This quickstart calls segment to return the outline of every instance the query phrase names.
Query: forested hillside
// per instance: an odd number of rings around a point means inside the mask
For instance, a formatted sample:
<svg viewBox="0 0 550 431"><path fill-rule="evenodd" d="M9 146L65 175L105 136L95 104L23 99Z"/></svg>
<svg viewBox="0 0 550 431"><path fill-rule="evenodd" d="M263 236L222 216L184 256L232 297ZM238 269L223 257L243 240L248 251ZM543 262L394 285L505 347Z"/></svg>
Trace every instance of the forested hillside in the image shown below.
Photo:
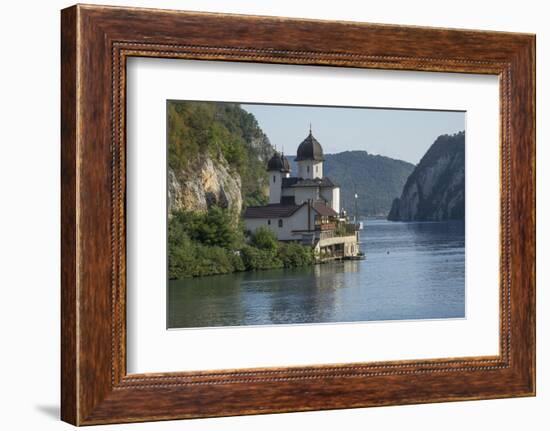
<svg viewBox="0 0 550 431"><path fill-rule="evenodd" d="M383 156L370 154L366 151L345 151L337 154L325 154L324 175L328 177L341 187L341 205L350 213L354 213L354 194L358 194L357 203L359 216L381 216L386 217L391 208L394 198L400 194L407 179L414 168L413 164ZM297 172L293 156L288 156L291 161L293 172Z"/></svg>

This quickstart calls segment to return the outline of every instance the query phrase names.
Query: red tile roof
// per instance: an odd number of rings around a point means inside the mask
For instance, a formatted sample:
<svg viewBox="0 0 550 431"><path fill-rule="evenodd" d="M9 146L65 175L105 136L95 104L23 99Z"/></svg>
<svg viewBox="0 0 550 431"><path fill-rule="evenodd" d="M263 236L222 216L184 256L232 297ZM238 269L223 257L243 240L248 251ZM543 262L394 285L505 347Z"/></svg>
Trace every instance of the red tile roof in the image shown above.
<svg viewBox="0 0 550 431"><path fill-rule="evenodd" d="M319 215L324 216L331 216L335 217L339 214L331 208L324 204L323 202L318 201L313 203L313 208Z"/></svg>

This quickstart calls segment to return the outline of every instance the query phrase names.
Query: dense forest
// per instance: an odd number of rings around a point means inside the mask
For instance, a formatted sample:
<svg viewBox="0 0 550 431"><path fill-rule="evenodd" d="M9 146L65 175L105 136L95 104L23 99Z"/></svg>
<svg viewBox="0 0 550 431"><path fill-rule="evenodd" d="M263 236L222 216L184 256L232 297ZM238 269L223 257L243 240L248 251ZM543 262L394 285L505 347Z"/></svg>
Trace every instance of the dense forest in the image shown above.
<svg viewBox="0 0 550 431"><path fill-rule="evenodd" d="M336 154L329 154L325 156L326 160L325 174L341 186L341 198L342 204L350 214L353 210L354 193L358 194L357 203L359 216L386 216L391 208L393 199L401 190L407 178L414 168L414 164L378 155L372 155L364 151L347 151Z"/></svg>
<svg viewBox="0 0 550 431"><path fill-rule="evenodd" d="M169 277L171 279L228 273L242 271L296 267L314 264L314 255L311 247L306 247L296 243L283 243L278 241L270 230L266 228L260 228L246 238L245 233L240 225L236 227L232 226L228 211L218 207L212 207L205 213L178 211L173 214L169 221L168 233Z"/></svg>

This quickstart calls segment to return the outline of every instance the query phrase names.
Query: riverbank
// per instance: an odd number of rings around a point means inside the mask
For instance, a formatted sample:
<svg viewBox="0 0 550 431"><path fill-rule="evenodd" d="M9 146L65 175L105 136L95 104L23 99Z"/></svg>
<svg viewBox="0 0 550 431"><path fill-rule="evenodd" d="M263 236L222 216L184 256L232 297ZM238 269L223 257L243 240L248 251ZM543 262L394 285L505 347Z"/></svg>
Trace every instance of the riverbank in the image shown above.
<svg viewBox="0 0 550 431"><path fill-rule="evenodd" d="M241 225L234 226L229 215L225 210L213 206L207 213L177 212L172 215L168 225L168 275L170 280L249 271L309 266L315 264L316 259L312 248L295 243L284 243L277 241L272 232L266 228L250 233L245 232Z"/></svg>

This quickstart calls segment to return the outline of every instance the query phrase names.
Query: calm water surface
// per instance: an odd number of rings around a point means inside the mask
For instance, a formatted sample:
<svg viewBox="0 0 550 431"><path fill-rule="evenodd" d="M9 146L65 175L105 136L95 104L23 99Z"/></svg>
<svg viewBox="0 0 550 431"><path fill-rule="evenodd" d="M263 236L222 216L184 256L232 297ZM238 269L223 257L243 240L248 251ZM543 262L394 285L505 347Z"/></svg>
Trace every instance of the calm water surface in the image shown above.
<svg viewBox="0 0 550 431"><path fill-rule="evenodd" d="M432 222L412 223L390 222L383 220L368 220L361 234L361 250L367 254L367 260L338 262L303 268L248 272L173 281L169 281L168 327L173 328L281 324L446 318L465 317L465 277L464 222Z"/></svg>

